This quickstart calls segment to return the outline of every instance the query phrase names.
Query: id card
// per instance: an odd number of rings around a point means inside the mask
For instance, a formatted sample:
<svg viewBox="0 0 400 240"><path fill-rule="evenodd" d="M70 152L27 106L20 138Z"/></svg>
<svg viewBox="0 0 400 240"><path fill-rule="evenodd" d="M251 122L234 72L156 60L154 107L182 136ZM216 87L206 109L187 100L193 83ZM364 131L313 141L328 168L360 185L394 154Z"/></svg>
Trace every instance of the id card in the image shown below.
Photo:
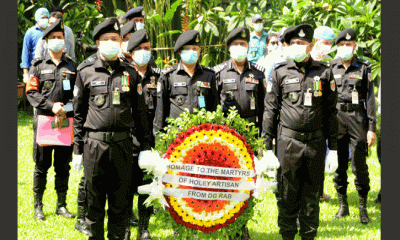
<svg viewBox="0 0 400 240"><path fill-rule="evenodd" d="M355 90L353 90L352 93L352 104L359 104L358 96L358 92Z"/></svg>
<svg viewBox="0 0 400 240"><path fill-rule="evenodd" d="M309 92L309 89L305 94L304 101L304 105L307 106L312 106L312 93Z"/></svg>
<svg viewBox="0 0 400 240"><path fill-rule="evenodd" d="M65 111L69 112L73 111L73 107L72 103L69 103L65 105L62 107L66 110Z"/></svg>
<svg viewBox="0 0 400 240"><path fill-rule="evenodd" d="M205 101L205 100L204 96L198 96L198 100L199 106L200 108L204 108L206 106Z"/></svg>
<svg viewBox="0 0 400 240"><path fill-rule="evenodd" d="M112 100L113 105L119 105L120 103L120 92L118 88L116 88L114 92L113 90L113 102Z"/></svg>
<svg viewBox="0 0 400 240"><path fill-rule="evenodd" d="M250 99L250 108L251 110L255 110L256 109L255 106L255 99L253 95Z"/></svg>
<svg viewBox="0 0 400 240"><path fill-rule="evenodd" d="M63 82L63 90L66 91L71 90L70 81L69 79L64 79Z"/></svg>

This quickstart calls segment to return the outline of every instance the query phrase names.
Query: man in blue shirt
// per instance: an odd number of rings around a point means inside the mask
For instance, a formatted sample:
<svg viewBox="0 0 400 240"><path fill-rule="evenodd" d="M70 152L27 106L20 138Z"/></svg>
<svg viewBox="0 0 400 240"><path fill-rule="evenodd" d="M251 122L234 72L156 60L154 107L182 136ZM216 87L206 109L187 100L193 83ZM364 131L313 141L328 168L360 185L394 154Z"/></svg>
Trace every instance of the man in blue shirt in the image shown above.
<svg viewBox="0 0 400 240"><path fill-rule="evenodd" d="M266 41L268 34L268 33L263 30L263 19L261 15L259 14L254 14L252 18L252 27L254 28L254 32L250 33L250 37L249 48L247 58L247 60L253 63L257 63L257 60L264 55L266 48Z"/></svg>
<svg viewBox="0 0 400 240"><path fill-rule="evenodd" d="M34 55L37 42L40 37L42 37L44 31L48 25L49 11L45 8L39 8L35 13L35 18L36 24L27 30L26 34L25 34L23 42L23 46L21 58L22 62L21 62L20 66L23 70L23 81L26 83L29 77L29 69L31 65L31 61L34 59Z"/></svg>

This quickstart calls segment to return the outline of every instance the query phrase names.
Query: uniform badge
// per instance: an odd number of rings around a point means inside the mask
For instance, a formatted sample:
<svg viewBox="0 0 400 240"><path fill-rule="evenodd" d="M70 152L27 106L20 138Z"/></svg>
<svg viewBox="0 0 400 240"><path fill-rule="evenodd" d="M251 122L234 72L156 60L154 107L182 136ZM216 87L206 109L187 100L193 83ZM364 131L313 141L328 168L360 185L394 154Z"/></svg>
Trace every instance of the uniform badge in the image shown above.
<svg viewBox="0 0 400 240"><path fill-rule="evenodd" d="M97 104L95 105L99 107L103 105L105 101L105 99L104 95L95 95L94 99L94 103Z"/></svg>
<svg viewBox="0 0 400 240"><path fill-rule="evenodd" d="M52 88L53 84L51 81L46 81L44 85L45 89L50 90Z"/></svg>
<svg viewBox="0 0 400 240"><path fill-rule="evenodd" d="M244 30L243 30L241 34L242 39L243 38L246 38L246 34Z"/></svg>
<svg viewBox="0 0 400 240"><path fill-rule="evenodd" d="M268 91L266 92L271 92L272 88L272 83L269 81L267 84L266 90Z"/></svg>
<svg viewBox="0 0 400 240"><path fill-rule="evenodd" d="M332 91L335 91L335 80L331 80L330 83L330 87Z"/></svg>
<svg viewBox="0 0 400 240"><path fill-rule="evenodd" d="M320 81L320 77L319 76L315 76L314 79L314 81Z"/></svg>
<svg viewBox="0 0 400 240"><path fill-rule="evenodd" d="M299 37L305 37L305 34L302 28L298 34Z"/></svg>
<svg viewBox="0 0 400 240"><path fill-rule="evenodd" d="M290 92L289 94L289 98L291 102L296 102L298 100L299 96L298 92Z"/></svg>
<svg viewBox="0 0 400 240"><path fill-rule="evenodd" d="M118 31L118 27L117 22L115 22L114 27L114 29Z"/></svg>
<svg viewBox="0 0 400 240"><path fill-rule="evenodd" d="M368 73L368 80L371 81L372 81L372 74L370 73Z"/></svg>
<svg viewBox="0 0 400 240"><path fill-rule="evenodd" d="M183 96L178 96L177 99L177 103L180 107L181 106L183 105L185 100Z"/></svg>
<svg viewBox="0 0 400 240"><path fill-rule="evenodd" d="M139 95L142 95L142 85L139 83L137 86L137 91Z"/></svg>
<svg viewBox="0 0 400 240"><path fill-rule="evenodd" d="M346 38L345 36L346 40L350 40L351 39L351 35L350 37L349 33L346 33Z"/></svg>

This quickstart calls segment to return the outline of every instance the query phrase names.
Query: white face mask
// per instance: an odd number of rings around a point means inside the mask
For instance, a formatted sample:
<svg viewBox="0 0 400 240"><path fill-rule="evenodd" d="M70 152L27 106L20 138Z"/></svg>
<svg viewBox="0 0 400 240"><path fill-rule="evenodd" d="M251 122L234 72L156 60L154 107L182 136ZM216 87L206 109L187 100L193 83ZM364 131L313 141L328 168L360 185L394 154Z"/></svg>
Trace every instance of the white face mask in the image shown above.
<svg viewBox="0 0 400 240"><path fill-rule="evenodd" d="M337 48L337 56L338 56L344 60L344 61L348 61L353 55L353 47L346 46L342 46Z"/></svg>
<svg viewBox="0 0 400 240"><path fill-rule="evenodd" d="M121 47L122 53L129 54L129 52L127 50L128 45L128 41L123 42L121 43Z"/></svg>
<svg viewBox="0 0 400 240"><path fill-rule="evenodd" d="M136 31L143 29L144 29L145 25L144 23L136 22Z"/></svg>
<svg viewBox="0 0 400 240"><path fill-rule="evenodd" d="M267 50L268 48L268 52L274 51L274 50L278 49L278 44L273 44L275 45L268 45Z"/></svg>
<svg viewBox="0 0 400 240"><path fill-rule="evenodd" d="M65 45L65 43L64 39L49 39L48 42L47 46L49 47L47 48L53 52L57 53L61 51Z"/></svg>
<svg viewBox="0 0 400 240"><path fill-rule="evenodd" d="M149 61L151 57L151 51L143 50L138 50L134 51L133 59L139 66L143 66L147 64Z"/></svg>
<svg viewBox="0 0 400 240"><path fill-rule="evenodd" d="M301 62L305 59L307 58L308 54L306 53L306 49L308 45L302 45L294 44L289 47L290 50L289 51L290 58L294 59L297 62Z"/></svg>
<svg viewBox="0 0 400 240"><path fill-rule="evenodd" d="M245 60L247 56L248 49L246 47L238 46L231 46L230 49L230 56L237 62L241 62Z"/></svg>
<svg viewBox="0 0 400 240"><path fill-rule="evenodd" d="M258 32L262 31L263 27L263 24L261 23L256 23L258 24L254 24L255 31Z"/></svg>
<svg viewBox="0 0 400 240"><path fill-rule="evenodd" d="M105 57L108 59L111 59L118 55L121 51L120 43L115 41L100 41L99 48L100 53Z"/></svg>
<svg viewBox="0 0 400 240"><path fill-rule="evenodd" d="M44 29L47 28L48 24L48 19L46 18L41 18L40 20L39 18L38 24L40 27Z"/></svg>
<svg viewBox="0 0 400 240"><path fill-rule="evenodd" d="M311 50L311 55L314 60L319 60L323 59L323 57L327 55L331 50L331 46L329 45L321 44L317 43L313 48L312 52Z"/></svg>

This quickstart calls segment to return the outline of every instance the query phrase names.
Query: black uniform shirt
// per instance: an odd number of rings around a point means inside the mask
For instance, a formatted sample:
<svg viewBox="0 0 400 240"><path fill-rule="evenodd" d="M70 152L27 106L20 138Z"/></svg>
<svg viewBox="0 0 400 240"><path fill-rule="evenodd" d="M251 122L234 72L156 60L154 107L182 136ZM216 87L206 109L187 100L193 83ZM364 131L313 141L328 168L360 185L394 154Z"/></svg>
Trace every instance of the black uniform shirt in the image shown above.
<svg viewBox="0 0 400 240"><path fill-rule="evenodd" d="M337 86L338 96L338 103L352 103L352 93L355 88L358 93L359 104L362 108L366 110L368 119L368 127L369 131L376 132L376 107L374 91L374 85L372 79L370 63L354 56L347 70L344 65L341 58L334 59L330 63L334 78Z"/></svg>
<svg viewBox="0 0 400 240"><path fill-rule="evenodd" d="M157 102L156 113L154 121L153 133L156 137L156 133L165 126L167 117L176 118L178 117L180 113L184 112L186 107L192 114L194 108L200 109L202 107L205 107L207 111L215 111L218 101L218 97L215 82L215 72L210 68L201 65L197 63L193 76L191 78L183 68L182 63L179 63L171 67L163 70L162 69L160 78L157 84ZM204 96L204 106L199 101L199 96Z"/></svg>
<svg viewBox="0 0 400 240"><path fill-rule="evenodd" d="M45 115L54 116L52 109L54 102L62 102L65 106L68 102L72 102L73 96L72 92L74 87L76 76L76 64L70 57L62 56L58 66L52 61L49 52L45 58L41 58L33 60L29 73L31 76L35 76L39 79L38 90L31 90L27 92L27 98L33 107L37 108L38 114ZM67 113L67 117L73 117L73 111ZM70 81L64 81L66 78Z"/></svg>
<svg viewBox="0 0 400 240"><path fill-rule="evenodd" d="M107 62L102 60L97 52L88 58L78 66L78 70L77 79L74 91L74 154L82 154L83 148L83 138L86 131L102 131L106 132L129 131L136 129L135 135L142 144L142 150L150 149L150 132L146 117L146 110L143 97L138 94L137 85L137 73L133 68L117 60L113 69L107 67ZM113 98L117 87L120 95L120 104L113 104ZM129 76L129 91L124 90L123 81L123 76Z"/></svg>
<svg viewBox="0 0 400 240"><path fill-rule="evenodd" d="M263 134L265 134L265 143L268 150L272 149L272 139L276 137L276 132L278 123L287 128L300 132L312 132L318 130L323 130L324 135L328 140L328 147L332 150L337 150L337 131L338 126L336 113L337 113L336 105L337 95L333 79L332 71L329 67L329 63L315 61L310 57L309 61L305 66L303 71L300 66L292 59L277 64L272 72L270 81L267 84L265 100L265 109L263 119ZM320 80L322 88L321 92L322 96L314 96L314 85L315 80ZM305 94L309 88L312 93L312 106L304 106Z"/></svg>
<svg viewBox="0 0 400 240"><path fill-rule="evenodd" d="M227 113L231 106L235 106L242 118L247 118L254 117L254 122L261 130L261 120L263 115L265 90L263 85L265 80L264 69L259 65L246 61L243 71L240 75L232 59L230 59L214 67L216 73L216 77L218 92L219 97L220 95L220 103L224 112ZM254 97L254 109L252 109L251 102Z"/></svg>

